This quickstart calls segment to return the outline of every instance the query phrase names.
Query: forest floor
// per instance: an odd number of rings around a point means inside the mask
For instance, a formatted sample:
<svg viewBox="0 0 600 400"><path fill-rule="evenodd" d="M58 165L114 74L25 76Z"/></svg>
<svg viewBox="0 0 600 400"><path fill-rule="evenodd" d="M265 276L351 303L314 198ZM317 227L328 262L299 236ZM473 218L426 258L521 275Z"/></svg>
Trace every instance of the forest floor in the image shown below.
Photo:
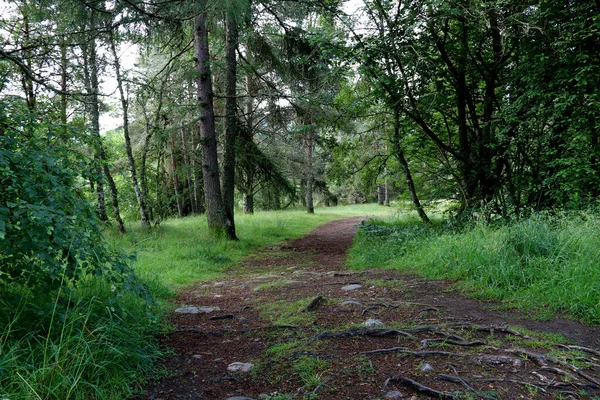
<svg viewBox="0 0 600 400"><path fill-rule="evenodd" d="M224 280L200 282L180 292L177 301L183 308L169 316L174 329L160 339L174 352L163 364L170 373L135 399L247 399L418 399L435 398L458 399L575 399L600 398L600 329L565 319L541 321L513 311L504 310L497 305L466 297L452 288L452 281L427 281L415 275L383 270L352 271L344 268L345 256L361 217L327 223L303 238L284 245L265 249L228 271ZM249 372L235 371L236 367L243 368L252 366Z"/></svg>

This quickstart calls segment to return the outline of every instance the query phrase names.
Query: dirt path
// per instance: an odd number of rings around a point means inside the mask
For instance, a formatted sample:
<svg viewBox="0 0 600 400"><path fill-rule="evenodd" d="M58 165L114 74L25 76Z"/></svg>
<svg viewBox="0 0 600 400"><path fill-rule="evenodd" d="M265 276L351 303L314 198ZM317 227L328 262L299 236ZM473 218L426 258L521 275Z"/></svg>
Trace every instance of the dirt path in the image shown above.
<svg viewBox="0 0 600 400"><path fill-rule="evenodd" d="M600 356L597 348L600 328L588 327L569 320L532 321L519 314L489 310L492 305L464 297L450 290L448 282L424 280L418 277L378 270L348 271L342 266L360 217L326 224L303 238L283 246L266 249L230 271L223 282L201 282L181 293L178 300L186 312L173 313L171 319L176 330L163 338L164 344L174 349L174 355L164 363L170 374L139 399L330 399L561 399L600 398ZM250 372L232 371L234 362L254 364ZM557 345L556 332L565 335L569 341ZM507 324L524 327L535 331L508 328Z"/></svg>

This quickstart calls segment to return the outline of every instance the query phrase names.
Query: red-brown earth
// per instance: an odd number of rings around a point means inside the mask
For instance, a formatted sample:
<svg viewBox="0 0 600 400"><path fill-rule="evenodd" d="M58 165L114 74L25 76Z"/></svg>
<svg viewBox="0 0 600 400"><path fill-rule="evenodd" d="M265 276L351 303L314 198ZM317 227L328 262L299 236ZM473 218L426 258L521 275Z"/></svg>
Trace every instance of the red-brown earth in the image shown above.
<svg viewBox="0 0 600 400"><path fill-rule="evenodd" d="M135 399L332 399L577 399L600 398L600 354L598 350L600 329L565 319L538 321L516 312L500 311L495 305L466 297L452 288L452 282L426 280L418 276L383 270L350 271L344 268L345 256L361 217L328 223L303 238L284 245L266 249L228 271L222 281L199 282L180 293L176 301L182 306L213 307L210 313L170 313L174 329L160 339L172 352L163 365L170 373ZM250 372L233 372L227 369L234 362L254 364ZM361 285L359 289L349 290L348 285Z"/></svg>

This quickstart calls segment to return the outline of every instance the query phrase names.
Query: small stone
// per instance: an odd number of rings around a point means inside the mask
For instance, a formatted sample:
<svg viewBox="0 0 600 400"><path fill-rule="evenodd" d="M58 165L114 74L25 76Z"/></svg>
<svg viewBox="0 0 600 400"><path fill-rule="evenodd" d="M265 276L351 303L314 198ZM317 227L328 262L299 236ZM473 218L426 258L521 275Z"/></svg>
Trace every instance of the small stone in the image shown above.
<svg viewBox="0 0 600 400"><path fill-rule="evenodd" d="M218 287L227 285L227 282L222 281L220 282L215 282L213 285L213 286Z"/></svg>
<svg viewBox="0 0 600 400"><path fill-rule="evenodd" d="M200 313L199 308L190 306L191 307L185 307L174 310L175 313L190 314L196 314Z"/></svg>
<svg viewBox="0 0 600 400"><path fill-rule="evenodd" d="M204 307L198 307L198 312L201 313L211 313L215 311L220 311L220 308L218 307L208 307L202 306Z"/></svg>
<svg viewBox="0 0 600 400"><path fill-rule="evenodd" d="M198 354L196 354L192 356L192 358L197 359L202 359L202 355Z"/></svg>
<svg viewBox="0 0 600 400"><path fill-rule="evenodd" d="M225 400L253 400L255 399L243 396L235 396L233 397L229 397Z"/></svg>
<svg viewBox="0 0 600 400"><path fill-rule="evenodd" d="M261 275L257 277L256 278L256 279L261 280L277 278L280 276L272 274L267 274L265 275Z"/></svg>
<svg viewBox="0 0 600 400"><path fill-rule="evenodd" d="M341 303L342 306L363 306L363 303L359 301L355 300L349 300Z"/></svg>
<svg viewBox="0 0 600 400"><path fill-rule="evenodd" d="M251 371L254 366L254 365L250 363L235 362L228 365L227 370L231 372L247 372Z"/></svg>
<svg viewBox="0 0 600 400"><path fill-rule="evenodd" d="M352 284L344 286L341 289L345 291L350 291L362 289L362 285L358 284Z"/></svg>
<svg viewBox="0 0 600 400"><path fill-rule="evenodd" d="M397 391L390 391L385 394L385 398L391 400L395 400L403 398L404 396L401 392Z"/></svg>
<svg viewBox="0 0 600 400"><path fill-rule="evenodd" d="M382 321L381 320L373 319L368 319L368 320L364 322L364 324L365 326L370 327L382 326L384 325Z"/></svg>
<svg viewBox="0 0 600 400"><path fill-rule="evenodd" d="M435 370L434 369L429 363L425 363L421 368L422 373L423 372L427 372Z"/></svg>
<svg viewBox="0 0 600 400"><path fill-rule="evenodd" d="M294 285L303 283L301 281L293 280L288 280L284 282L286 283L284 284L289 285Z"/></svg>

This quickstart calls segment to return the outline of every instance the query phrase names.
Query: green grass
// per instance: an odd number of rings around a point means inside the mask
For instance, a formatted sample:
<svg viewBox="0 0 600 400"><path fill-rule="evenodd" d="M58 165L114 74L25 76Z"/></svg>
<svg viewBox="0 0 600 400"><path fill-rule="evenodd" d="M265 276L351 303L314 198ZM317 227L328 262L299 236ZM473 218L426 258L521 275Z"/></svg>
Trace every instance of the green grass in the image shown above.
<svg viewBox="0 0 600 400"><path fill-rule="evenodd" d="M212 239L208 234L205 217L201 216L167 220L162 222L159 227L147 231L136 225L127 227L129 232L125 235L121 235L112 230L107 231L107 236L113 247L137 252L136 271L143 277L159 281L167 287L175 289L192 284L199 280L215 279L221 276L226 269L241 261L244 257L261 248L278 244L286 240L301 237L318 226L333 220L355 216L370 216L383 215L393 212L390 208L369 204L367 205L345 206L316 209L315 215L309 215L303 210L291 210L272 212L259 212L253 215L236 215L236 231L240 240L236 242Z"/></svg>
<svg viewBox="0 0 600 400"><path fill-rule="evenodd" d="M516 222L497 225L480 223L460 232L441 228L424 228L416 221L406 218L375 222L364 227L356 238L354 246L350 254L349 265L357 269L379 267L416 272L428 278L457 280L459 287L481 298L499 301L524 311L534 311L538 317L543 318L565 315L593 324L600 324L600 216L592 213L557 215L538 215Z"/></svg>
<svg viewBox="0 0 600 400"><path fill-rule="evenodd" d="M156 361L163 355L153 337L160 327L155 318L151 318L141 300L132 295L122 295L119 306L112 301L110 286L97 280L88 280L70 295L60 293L54 298L33 298L28 290L16 287L4 288L0 302L1 315L0 322L0 399L83 399L119 399L131 397L151 371L156 376Z"/></svg>

